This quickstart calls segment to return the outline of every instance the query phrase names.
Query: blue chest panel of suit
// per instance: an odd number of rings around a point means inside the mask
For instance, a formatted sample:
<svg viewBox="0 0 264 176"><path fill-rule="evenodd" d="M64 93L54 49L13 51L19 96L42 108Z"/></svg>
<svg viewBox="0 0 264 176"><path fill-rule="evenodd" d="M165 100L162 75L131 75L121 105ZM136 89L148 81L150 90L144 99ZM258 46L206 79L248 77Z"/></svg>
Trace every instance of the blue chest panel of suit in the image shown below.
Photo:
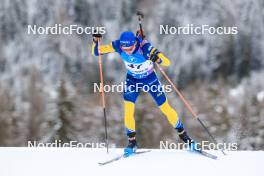
<svg viewBox="0 0 264 176"><path fill-rule="evenodd" d="M120 55L125 64L126 67L128 71L128 74L134 77L134 78L141 79L146 77L152 73L154 71L154 67L153 62L147 59L146 56L143 55L143 51L142 50L139 46L140 45L140 41L138 39L138 43L136 48L133 54L129 55L124 52L120 49L119 40L115 41L112 44L115 49Z"/></svg>
<svg viewBox="0 0 264 176"><path fill-rule="evenodd" d="M127 55L125 52L121 52L121 57L124 62L129 74L136 78L141 79L139 78L144 78L152 73L153 71L154 65L153 67L153 62L150 62L152 61L146 59L140 52L140 48L137 52L131 55Z"/></svg>

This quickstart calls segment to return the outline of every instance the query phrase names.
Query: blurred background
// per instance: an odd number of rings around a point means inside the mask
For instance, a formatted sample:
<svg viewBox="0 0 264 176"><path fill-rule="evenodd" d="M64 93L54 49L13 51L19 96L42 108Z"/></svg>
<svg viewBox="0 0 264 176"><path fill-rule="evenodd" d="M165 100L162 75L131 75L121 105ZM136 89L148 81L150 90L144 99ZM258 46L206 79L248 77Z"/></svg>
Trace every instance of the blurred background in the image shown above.
<svg viewBox="0 0 264 176"><path fill-rule="evenodd" d="M236 142L241 150L260 150L264 148L264 11L264 0L220 0L216 1L204 0L135 0L131 1L113 0L102 1L90 0L0 0L0 146L26 146L28 141L51 142L57 140L68 142L73 140L84 143L89 142L104 142L104 122L102 109L100 105L100 93L93 93L93 83L99 83L99 69L97 58L91 55L91 36L74 34L70 35L27 35L27 25L48 26L77 24L81 26L106 26L106 34L103 39L103 43L107 44L113 40L117 39L122 31L129 30L136 31L138 27L136 9L141 9L145 14L143 25L148 40L171 60L171 66L165 70L205 123L216 138L222 142ZM139 147L158 148L161 140L173 142L179 141L176 133L156 106L151 97L144 93L138 98L135 115L137 123ZM122 148L126 143L123 122L123 99L121 93L106 93L107 113L110 143ZM188 24L200 25L207 24L214 27L223 26L238 26L238 35L160 35L159 26L167 24L173 26L184 26ZM175 93L171 91L168 95L169 101L178 112L190 134L195 140L209 140L208 136L198 122L194 120ZM106 84L118 84L125 80L126 70L118 54L110 54L103 56L104 75ZM168 84L162 76L157 72L163 84Z"/></svg>

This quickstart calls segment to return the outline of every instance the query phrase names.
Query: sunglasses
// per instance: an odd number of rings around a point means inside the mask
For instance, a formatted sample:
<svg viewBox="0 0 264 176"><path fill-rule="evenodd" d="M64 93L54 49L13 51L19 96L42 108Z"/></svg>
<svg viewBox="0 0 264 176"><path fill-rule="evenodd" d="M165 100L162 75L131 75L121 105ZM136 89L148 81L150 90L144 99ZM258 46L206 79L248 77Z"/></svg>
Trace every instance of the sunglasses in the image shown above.
<svg viewBox="0 0 264 176"><path fill-rule="evenodd" d="M134 50L136 45L135 44L129 47L121 46L121 49L126 52L130 52Z"/></svg>

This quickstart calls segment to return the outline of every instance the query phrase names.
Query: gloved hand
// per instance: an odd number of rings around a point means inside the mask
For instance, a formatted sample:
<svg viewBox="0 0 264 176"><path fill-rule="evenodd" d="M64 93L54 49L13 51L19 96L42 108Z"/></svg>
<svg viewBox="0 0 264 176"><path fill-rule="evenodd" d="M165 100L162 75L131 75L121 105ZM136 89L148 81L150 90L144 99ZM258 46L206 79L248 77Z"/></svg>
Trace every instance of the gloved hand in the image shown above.
<svg viewBox="0 0 264 176"><path fill-rule="evenodd" d="M150 60L155 63L156 62L159 60L158 54L161 53L156 49L150 56Z"/></svg>
<svg viewBox="0 0 264 176"><path fill-rule="evenodd" d="M136 32L136 36L141 38L142 39L146 38L145 37L145 35L142 35L141 32L141 30L137 30ZM143 34L144 32L144 30L142 30Z"/></svg>
<svg viewBox="0 0 264 176"><path fill-rule="evenodd" d="M102 37L102 36L103 35L98 33L97 35L96 31L92 34L93 40L94 42L98 42Z"/></svg>

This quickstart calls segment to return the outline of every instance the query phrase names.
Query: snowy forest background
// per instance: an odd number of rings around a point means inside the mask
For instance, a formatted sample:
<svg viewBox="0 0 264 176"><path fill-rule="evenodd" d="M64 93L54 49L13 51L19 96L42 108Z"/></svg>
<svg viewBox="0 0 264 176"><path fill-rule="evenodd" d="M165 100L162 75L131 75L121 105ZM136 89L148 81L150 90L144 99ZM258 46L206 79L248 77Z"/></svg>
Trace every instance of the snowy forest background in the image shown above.
<svg viewBox="0 0 264 176"><path fill-rule="evenodd" d="M103 39L104 43L108 43L112 40L117 39L121 31L128 30L136 31L138 26L135 14L136 9L142 9L145 14L144 29L148 39L171 59L172 65L166 71L195 109L217 139L223 142L237 142L240 149L253 150L263 150L264 144L264 0L220 0L216 1L204 0L170 0L166 1L158 0L136 0L132 1L112 0L103 1L89 0L0 0L0 146L26 146L28 141L51 142L57 139L67 142L72 140L82 142L103 142L104 136L103 115L100 103L100 93L93 93L93 83L99 83L99 66L96 58L91 56L91 36L83 35L27 35L27 24L42 26L52 26L57 23L66 25L75 24L86 26L106 26L106 34ZM159 140L178 141L178 137L149 95L143 93L138 100L136 114L139 146L151 148L159 147ZM120 147L126 144L123 122L123 106L122 93L107 93L107 115L109 127L110 143ZM183 26L187 24L218 26L238 26L238 35L159 35L159 27L160 25ZM173 92L168 94L169 102L176 108L191 136L198 140L210 140L197 121L193 119L176 94ZM117 54L111 54L103 57L104 75L107 84L118 84L124 80L126 71ZM165 79L159 74L162 83L168 84Z"/></svg>

